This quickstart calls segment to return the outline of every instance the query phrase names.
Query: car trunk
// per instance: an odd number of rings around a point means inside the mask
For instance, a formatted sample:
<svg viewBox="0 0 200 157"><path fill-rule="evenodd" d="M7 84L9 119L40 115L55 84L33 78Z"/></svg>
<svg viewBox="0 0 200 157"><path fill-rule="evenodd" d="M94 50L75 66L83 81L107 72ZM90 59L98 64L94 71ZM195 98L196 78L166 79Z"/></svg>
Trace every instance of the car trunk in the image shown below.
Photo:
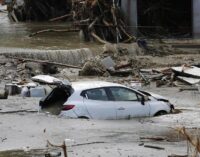
<svg viewBox="0 0 200 157"><path fill-rule="evenodd" d="M63 105L68 99L71 95L72 91L72 87L69 85L65 85L61 84L63 85L58 85L57 87L53 89L51 93L45 97L41 99L39 104L41 108L42 111L48 112L55 115L61 114L59 113L62 111Z"/></svg>

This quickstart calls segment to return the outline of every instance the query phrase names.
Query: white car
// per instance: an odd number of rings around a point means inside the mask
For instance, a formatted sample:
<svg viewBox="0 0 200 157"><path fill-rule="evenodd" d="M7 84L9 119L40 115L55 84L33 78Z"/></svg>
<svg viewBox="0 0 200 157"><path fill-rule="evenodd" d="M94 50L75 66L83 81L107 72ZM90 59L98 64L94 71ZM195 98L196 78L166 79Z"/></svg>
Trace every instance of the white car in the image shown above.
<svg viewBox="0 0 200 157"><path fill-rule="evenodd" d="M161 96L147 92L133 89L120 84L113 83L100 81L82 81L80 82L72 82L72 86L62 87L58 87L53 90L48 96L40 101L40 105L43 110L47 110L53 113L72 118L77 118L100 119L127 119L135 117L142 117L155 116L170 113L174 108L172 104L168 100ZM62 110L60 113L60 108Z"/></svg>

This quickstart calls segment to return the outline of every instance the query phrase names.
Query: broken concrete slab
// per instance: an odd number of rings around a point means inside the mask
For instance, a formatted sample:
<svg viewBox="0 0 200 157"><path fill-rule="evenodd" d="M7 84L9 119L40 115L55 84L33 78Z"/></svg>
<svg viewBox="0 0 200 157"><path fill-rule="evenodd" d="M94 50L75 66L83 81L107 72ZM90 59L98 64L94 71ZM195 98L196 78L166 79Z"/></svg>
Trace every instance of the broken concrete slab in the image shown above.
<svg viewBox="0 0 200 157"><path fill-rule="evenodd" d="M171 68L174 73L181 76L196 78L200 78L200 68L193 66L180 66L178 67L173 67Z"/></svg>

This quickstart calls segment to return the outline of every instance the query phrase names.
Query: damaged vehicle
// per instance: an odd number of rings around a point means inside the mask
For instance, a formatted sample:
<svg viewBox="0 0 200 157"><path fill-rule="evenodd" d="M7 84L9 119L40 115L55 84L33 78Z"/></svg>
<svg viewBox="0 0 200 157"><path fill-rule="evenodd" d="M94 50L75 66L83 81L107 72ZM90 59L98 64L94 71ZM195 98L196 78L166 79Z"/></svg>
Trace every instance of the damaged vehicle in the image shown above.
<svg viewBox="0 0 200 157"><path fill-rule="evenodd" d="M40 105L42 110L47 111L51 113L71 118L76 118L99 119L127 119L135 117L143 117L156 116L166 114L172 112L174 106L165 98L161 96L147 92L133 89L120 84L113 83L101 81L82 81L78 82L72 82L71 86L69 85L59 86L54 89L48 96L44 98L40 101Z"/></svg>

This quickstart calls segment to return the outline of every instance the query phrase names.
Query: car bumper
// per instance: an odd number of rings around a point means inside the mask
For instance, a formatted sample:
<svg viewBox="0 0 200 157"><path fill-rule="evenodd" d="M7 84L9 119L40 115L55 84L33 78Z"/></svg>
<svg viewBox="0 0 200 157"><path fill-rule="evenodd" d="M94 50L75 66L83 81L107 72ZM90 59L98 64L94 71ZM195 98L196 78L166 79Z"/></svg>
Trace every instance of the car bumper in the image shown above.
<svg viewBox="0 0 200 157"><path fill-rule="evenodd" d="M78 118L78 117L73 110L68 110L70 111L61 111L60 115L58 116L69 118Z"/></svg>

